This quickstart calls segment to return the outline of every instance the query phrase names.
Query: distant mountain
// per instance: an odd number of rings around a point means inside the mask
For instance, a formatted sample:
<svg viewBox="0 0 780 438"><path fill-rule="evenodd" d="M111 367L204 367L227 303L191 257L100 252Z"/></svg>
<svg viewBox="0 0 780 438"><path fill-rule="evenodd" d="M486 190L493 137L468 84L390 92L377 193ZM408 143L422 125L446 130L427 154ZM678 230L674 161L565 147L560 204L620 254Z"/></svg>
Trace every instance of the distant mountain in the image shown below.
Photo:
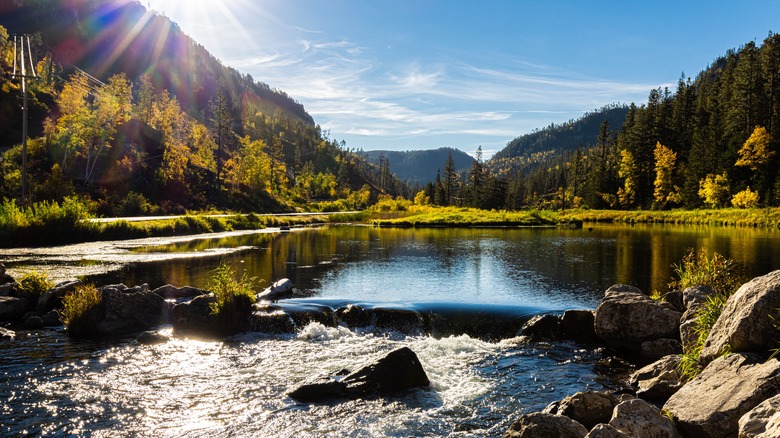
<svg viewBox="0 0 780 438"><path fill-rule="evenodd" d="M562 155L566 155L574 151L579 147L587 148L595 145L601 123L606 120L611 131L621 131L629 109L626 105L611 105L585 114L577 120L573 120L560 124L552 124L545 128L539 129L511 140L506 147L494 155L487 163L488 168L498 174L509 174L528 173L539 167L551 162Z"/></svg>
<svg viewBox="0 0 780 438"><path fill-rule="evenodd" d="M394 174L400 179L409 183L423 185L436 179L437 171L443 169L449 154L451 152L456 169L460 173L468 170L475 161L473 157L458 149L445 147L431 150L397 151L378 150L374 151L363 151L357 152L370 162L379 165L380 159L389 160L390 172Z"/></svg>

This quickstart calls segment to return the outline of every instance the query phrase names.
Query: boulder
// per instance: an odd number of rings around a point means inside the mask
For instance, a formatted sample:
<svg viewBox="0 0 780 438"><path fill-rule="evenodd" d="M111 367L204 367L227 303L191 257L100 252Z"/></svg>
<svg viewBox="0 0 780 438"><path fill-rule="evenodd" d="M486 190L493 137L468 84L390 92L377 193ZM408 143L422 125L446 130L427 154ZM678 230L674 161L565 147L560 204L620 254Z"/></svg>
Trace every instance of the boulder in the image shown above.
<svg viewBox="0 0 780 438"><path fill-rule="evenodd" d="M362 368L356 372L348 374L339 380L330 378L323 382L303 385L290 393L289 397L302 402L316 402L339 398L352 399L362 398L374 395L391 395L409 389L428 386L430 382L416 354L409 348L403 347L388 354L373 364Z"/></svg>
<svg viewBox="0 0 780 438"><path fill-rule="evenodd" d="M277 281L256 296L258 300L273 301L290 297L293 292L293 285L292 281L286 278L284 278Z"/></svg>
<svg viewBox="0 0 780 438"><path fill-rule="evenodd" d="M26 313L28 306L27 299L7 296L0 296L0 321L12 321L20 319Z"/></svg>
<svg viewBox="0 0 780 438"><path fill-rule="evenodd" d="M687 310L683 315L679 329L681 345L684 351L689 351L698 343L698 335L694 329L696 322L695 311ZM688 316L689 312L693 313L695 316Z"/></svg>
<svg viewBox="0 0 780 438"><path fill-rule="evenodd" d="M584 438L630 438L629 436L623 433L611 425L602 423L595 426Z"/></svg>
<svg viewBox="0 0 780 438"><path fill-rule="evenodd" d="M694 309L704 303L709 297L715 293L713 289L708 286L700 285L702 286L694 286L686 288L682 293L683 306L685 310Z"/></svg>
<svg viewBox="0 0 780 438"><path fill-rule="evenodd" d="M681 437L673 422L668 418L661 414L659 410L645 401L640 399L634 399L622 402L616 406L609 424L610 425L627 436L634 438L657 438L665 437L672 438Z"/></svg>
<svg viewBox="0 0 780 438"><path fill-rule="evenodd" d="M354 328L367 327L371 322L371 314L359 305L349 304L347 306L337 309L336 314L340 321L344 323L347 327Z"/></svg>
<svg viewBox="0 0 780 438"><path fill-rule="evenodd" d="M22 328L30 330L33 329L38 329L44 327L44 323L42 318L37 315L32 315L24 319L22 323Z"/></svg>
<svg viewBox="0 0 780 438"><path fill-rule="evenodd" d="M766 400L741 417L738 423L739 427L739 438L767 438L780 437L780 395L778 395Z"/></svg>
<svg viewBox="0 0 780 438"><path fill-rule="evenodd" d="M45 327L52 327L64 325L61 320L60 315L56 310L52 310L45 313L41 316L43 323Z"/></svg>
<svg viewBox="0 0 780 438"><path fill-rule="evenodd" d="M576 393L548 406L543 412L558 415L564 415L576 421L589 429L600 423L608 423L612 415L613 409L618 403L617 397L606 392L590 391Z"/></svg>
<svg viewBox="0 0 780 438"><path fill-rule="evenodd" d="M683 352L681 342L675 339L658 339L643 342L640 347L640 356L644 359L654 361L669 355L678 354L682 354Z"/></svg>
<svg viewBox="0 0 780 438"><path fill-rule="evenodd" d="M195 287L187 286L178 287L168 284L155 288L152 292L160 296L165 299L179 299L196 297L196 296L209 294L209 292Z"/></svg>
<svg viewBox="0 0 780 438"><path fill-rule="evenodd" d="M675 419L680 430L687 435L699 437L727 437L736 436L738 431L738 422L741 417L763 401L780 393L780 361L774 359L764 362L762 356L746 353L736 353L715 359L696 377L687 383L668 400L664 407Z"/></svg>
<svg viewBox="0 0 780 438"><path fill-rule="evenodd" d="M720 316L713 326L699 359L706 363L716 358L724 351L739 352L751 352L766 353L780 342L780 332L774 326L780 314L780 269L766 275L755 278L741 286L727 301Z"/></svg>
<svg viewBox="0 0 780 438"><path fill-rule="evenodd" d="M597 338L594 327L595 319L594 312L589 310L566 310L560 320L560 325L561 335L563 339L572 340L580 342L597 342Z"/></svg>
<svg viewBox="0 0 780 438"><path fill-rule="evenodd" d="M7 275L6 270L6 266L5 268L4 264L0 263L0 285L11 284L16 284L15 280L9 275Z"/></svg>
<svg viewBox="0 0 780 438"><path fill-rule="evenodd" d="M172 308L171 315L171 321L174 333L192 334L210 337L218 337L219 323L216 317L211 314L211 309L210 305L217 300L211 295L200 295L187 302L177 304Z"/></svg>
<svg viewBox="0 0 780 438"><path fill-rule="evenodd" d="M59 283L52 288L42 293L38 299L36 306L37 311L45 312L62 307L62 298L67 294L75 290L78 286L83 285L81 281L76 280L72 281L68 281Z"/></svg>
<svg viewBox="0 0 780 438"><path fill-rule="evenodd" d="M326 305L308 304L298 304L284 307L284 311L288 314L298 328L302 328L312 322L317 322L328 327L335 327L339 324L334 310Z"/></svg>
<svg viewBox="0 0 780 438"><path fill-rule="evenodd" d="M503 436L505 438L583 438L589 431L582 425L568 417L564 416L545 413L530 413L522 416L515 420Z"/></svg>
<svg viewBox="0 0 780 438"><path fill-rule="evenodd" d="M556 340L561 339L561 333L560 329L561 319L560 315L548 314L544 314L540 315L535 315L525 323L520 331L520 335L527 336L530 340L535 342L547 340Z"/></svg>
<svg viewBox="0 0 780 438"><path fill-rule="evenodd" d="M372 323L375 327L393 329L405 334L416 334L424 332L425 325L425 321L421 314L412 310L388 308L375 308L371 310L372 316Z"/></svg>
<svg viewBox="0 0 780 438"><path fill-rule="evenodd" d="M19 285L18 283L11 281L13 282L1 283L0 284L0 296L14 296L15 293Z"/></svg>
<svg viewBox="0 0 780 438"><path fill-rule="evenodd" d="M680 312L684 312L686 308L685 308L683 299L683 295L682 291L676 290L672 290L663 295L663 300L671 305L675 310Z"/></svg>
<svg viewBox="0 0 780 438"><path fill-rule="evenodd" d="M145 331L138 336L137 341L139 344L146 345L153 345L167 342L169 339L168 337L158 332L154 331Z"/></svg>
<svg viewBox="0 0 780 438"><path fill-rule="evenodd" d="M16 333L12 330L4 328L5 327L0 327L0 341L12 341L16 338Z"/></svg>
<svg viewBox="0 0 780 438"><path fill-rule="evenodd" d="M658 402L664 402L676 392L684 384L680 381L680 377L678 369L681 359L681 355L669 355L651 364L644 367L632 374L629 380L629 384L638 388L637 393L637 397Z"/></svg>
<svg viewBox="0 0 780 438"><path fill-rule="evenodd" d="M655 301L640 292L632 286L614 285L607 290L604 298L596 310L595 323L595 331L598 337L609 346L620 349L638 353L642 342L664 338L675 339L679 334L679 328L681 313L674 310L670 304Z"/></svg>
<svg viewBox="0 0 780 438"><path fill-rule="evenodd" d="M281 309L261 309L253 313L251 327L253 331L257 332L273 334L288 333L294 333L296 328L296 324L290 316Z"/></svg>
<svg viewBox="0 0 780 438"><path fill-rule="evenodd" d="M113 287L106 287L100 288L102 296L100 310L97 315L96 326L98 334L104 336L116 336L150 329L168 321L171 305L158 295L150 291L142 285L141 287L120 289Z"/></svg>

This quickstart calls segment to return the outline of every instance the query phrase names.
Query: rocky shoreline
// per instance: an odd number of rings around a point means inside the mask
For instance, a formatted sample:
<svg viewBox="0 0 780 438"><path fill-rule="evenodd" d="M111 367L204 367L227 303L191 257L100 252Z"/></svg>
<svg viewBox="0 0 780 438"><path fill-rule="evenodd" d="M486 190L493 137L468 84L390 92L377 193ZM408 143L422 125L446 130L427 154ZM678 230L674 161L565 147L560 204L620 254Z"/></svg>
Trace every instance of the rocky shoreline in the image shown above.
<svg viewBox="0 0 780 438"><path fill-rule="evenodd" d="M713 292L706 285L668 293L663 301L654 300L630 285L610 286L596 311L570 310L560 315L544 314L530 319L517 334L517 327L498 327L488 337L523 335L528 342L571 341L609 350L642 368L632 374L620 394L592 391L580 392L550 404L544 411L519 416L503 436L508 437L732 437L780 437L780 361L769 355L780 346L780 270L746 282L727 302L701 353L702 372L686 383L679 372L682 349L694 341L693 325L698 309ZM102 298L99 308L91 314L86 330L67 329L72 336L104 337L135 336L140 344L167 342L167 338L152 329L170 323L174 334L217 339L240 332L291 333L313 321L332 327L343 325L354 328L370 326L389 327L407 334L440 333L453 323L409 310L368 308L350 304L335 309L315 304L284 305L266 302L257 304L228 325L210 311L215 297L204 289L166 285L152 290L146 285L131 287L119 284L99 287ZM80 282L64 282L44 292L33 303L20 292L19 285L0 264L0 324L21 329L61 326L60 313L63 297L78 287ZM367 367L356 373L342 384L327 383L337 396L362 394ZM15 331L0 326L0 342L13 342ZM427 379L420 376L413 386L423 386Z"/></svg>

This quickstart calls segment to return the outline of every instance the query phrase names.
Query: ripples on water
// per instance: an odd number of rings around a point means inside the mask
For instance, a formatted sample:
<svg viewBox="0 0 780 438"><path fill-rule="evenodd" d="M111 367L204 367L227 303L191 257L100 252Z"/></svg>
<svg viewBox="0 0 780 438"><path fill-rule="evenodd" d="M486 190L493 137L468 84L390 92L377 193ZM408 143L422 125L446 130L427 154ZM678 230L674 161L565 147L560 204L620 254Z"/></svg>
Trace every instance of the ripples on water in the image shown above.
<svg viewBox="0 0 780 438"><path fill-rule="evenodd" d="M540 409L551 401L590 387L598 389L615 384L593 370L599 355L572 345L522 344L516 338L492 343L462 335L438 339L426 336L408 337L393 332L351 331L343 327L331 328L313 322L295 335L273 336L247 333L224 342L207 342L175 337L167 343L148 347L129 339L112 345L70 339L61 331L20 332L16 342L0 344L2 356L0 398L4 400L0 435L102 435L209 436L245 435L262 436L501 436L515 416L524 411ZM413 390L394 397L316 404L297 403L284 394L313 377L331 374L345 368L353 370L403 346L408 346L418 355L432 383L429 389Z"/></svg>

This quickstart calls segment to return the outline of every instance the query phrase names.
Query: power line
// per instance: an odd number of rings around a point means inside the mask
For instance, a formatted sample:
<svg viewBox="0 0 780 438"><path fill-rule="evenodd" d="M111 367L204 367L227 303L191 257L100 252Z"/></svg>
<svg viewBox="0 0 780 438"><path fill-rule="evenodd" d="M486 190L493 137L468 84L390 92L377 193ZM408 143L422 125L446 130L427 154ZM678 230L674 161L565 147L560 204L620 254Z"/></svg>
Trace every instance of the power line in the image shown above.
<svg viewBox="0 0 780 438"><path fill-rule="evenodd" d="M21 192L22 203L26 203L27 197L27 128L28 120L27 87L26 83L27 79L38 79L32 57L29 35L22 35L17 44L17 35L14 35L14 68L12 77L20 80L22 96L22 116L23 118L22 131L23 140L22 145L22 169ZM25 54L25 36L27 41L27 49L30 68L32 75L27 74ZM17 75L17 52L20 68Z"/></svg>

